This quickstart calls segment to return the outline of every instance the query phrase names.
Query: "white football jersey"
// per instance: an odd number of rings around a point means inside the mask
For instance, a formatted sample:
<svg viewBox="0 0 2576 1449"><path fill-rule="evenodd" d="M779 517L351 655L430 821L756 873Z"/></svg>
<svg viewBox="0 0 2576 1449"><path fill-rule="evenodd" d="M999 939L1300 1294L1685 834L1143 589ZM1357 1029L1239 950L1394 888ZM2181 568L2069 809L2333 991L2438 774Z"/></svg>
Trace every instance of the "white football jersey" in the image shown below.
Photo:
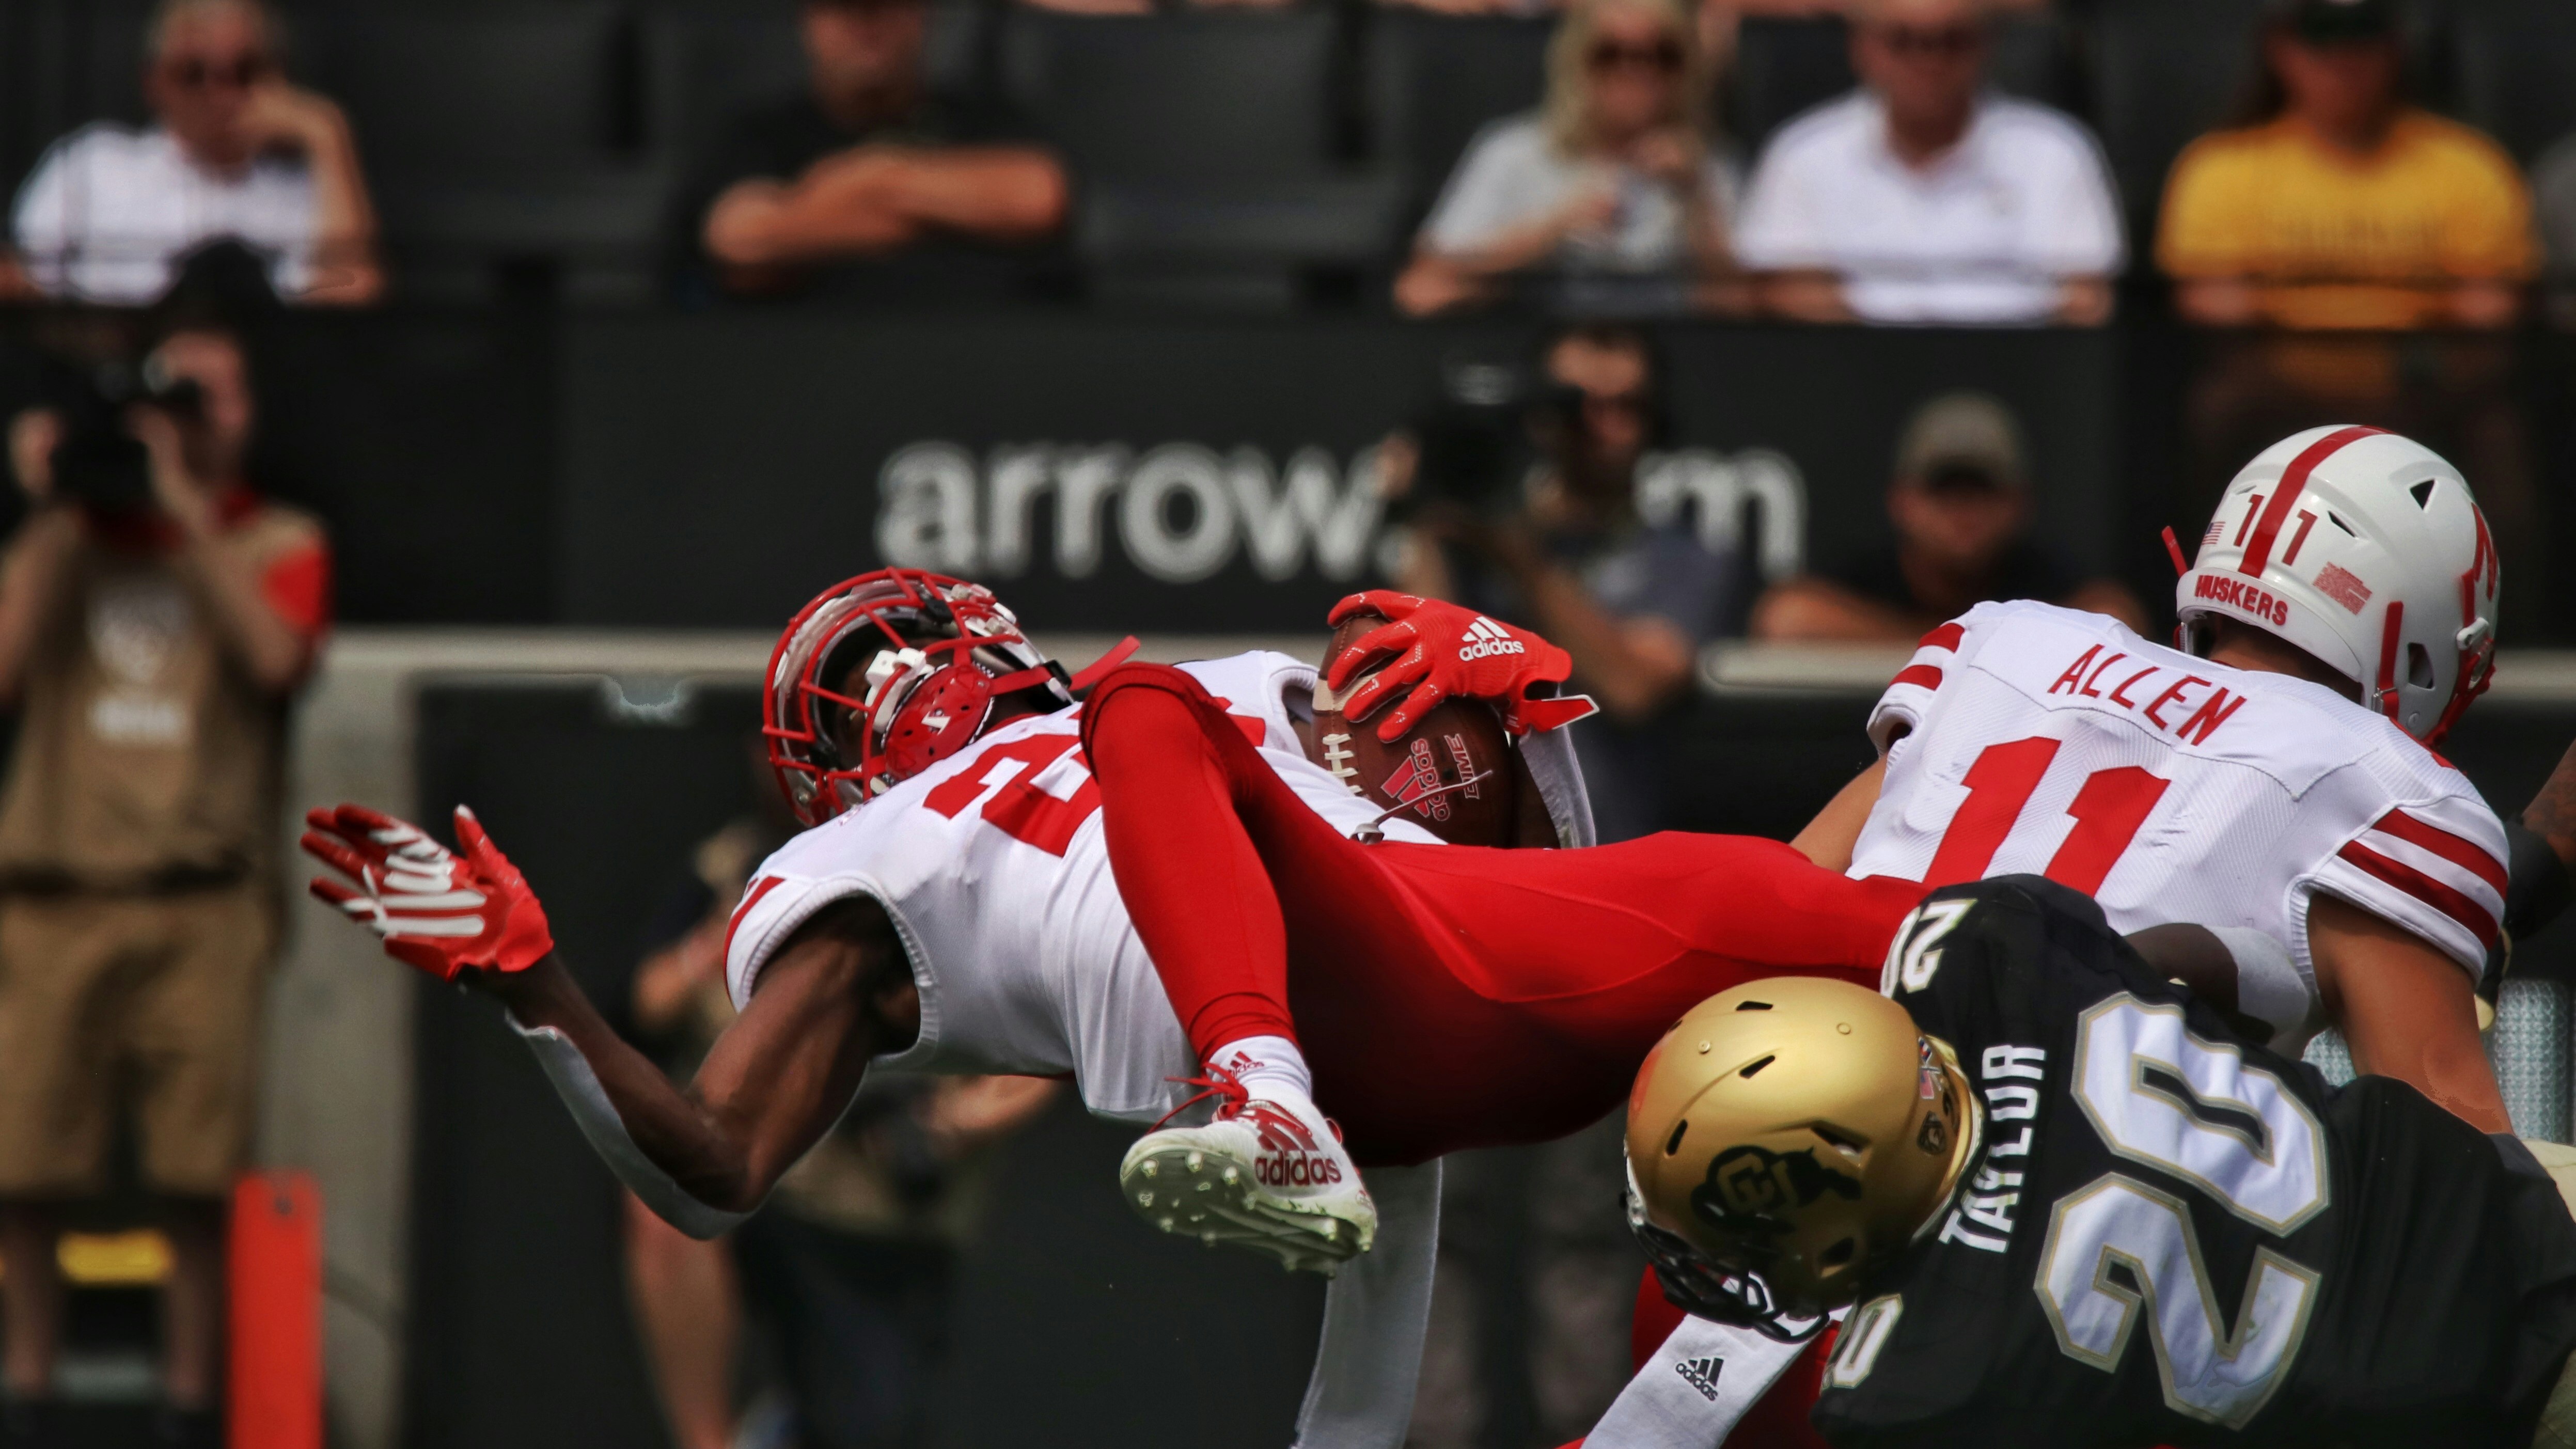
<svg viewBox="0 0 2576 1449"><path fill-rule="evenodd" d="M763 965L803 922L832 900L863 893L883 904L907 950L921 997L921 1036L911 1048L876 1063L885 1070L1073 1076L1088 1108L1105 1117L1151 1121L1177 1105L1190 1091L1164 1079L1196 1075L1197 1063L1116 888L1099 817L1099 792L1079 749L1079 706L1009 724L892 790L789 841L755 873L734 916L727 951L728 985L737 1008L747 1006ZM1284 781L1335 827L1348 834L1375 817L1378 809L1306 758L1293 730L1290 696L1311 697L1317 671L1284 654L1259 652L1180 666L1218 698ZM1387 838L1436 843L1437 838L1402 820L1382 824Z"/></svg>
<svg viewBox="0 0 2576 1449"><path fill-rule="evenodd" d="M2465 777L2387 720L2321 686L2285 675L2237 670L2148 642L2107 617L2031 602L1985 603L1931 633L1875 706L1868 728L1888 761L1883 790L1855 847L1852 876L1893 876L1937 885L2013 873L2038 873L2092 894L2120 932L2176 921L2257 929L2283 942L2314 994L2305 918L2312 893L2323 890L2420 936L2476 975L2500 929L2508 847L2499 821Z"/></svg>

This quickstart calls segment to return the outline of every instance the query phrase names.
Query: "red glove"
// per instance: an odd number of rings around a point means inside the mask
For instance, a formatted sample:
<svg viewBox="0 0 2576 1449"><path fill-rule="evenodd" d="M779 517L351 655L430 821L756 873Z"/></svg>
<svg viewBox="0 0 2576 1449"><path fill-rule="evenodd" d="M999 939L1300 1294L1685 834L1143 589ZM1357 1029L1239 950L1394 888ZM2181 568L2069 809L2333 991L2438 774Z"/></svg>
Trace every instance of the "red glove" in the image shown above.
<svg viewBox="0 0 2576 1449"><path fill-rule="evenodd" d="M311 810L301 845L308 854L357 883L355 888L324 876L311 881L311 892L383 937L386 953L446 982L470 968L517 972L531 967L554 949L545 913L524 878L491 841L467 807L455 811L456 834L466 854L460 859L411 824L361 806L346 803L331 811Z"/></svg>
<svg viewBox="0 0 2576 1449"><path fill-rule="evenodd" d="M1344 717L1355 723L1366 719L1397 690L1411 684L1415 688L1378 727L1379 740L1390 744L1443 700L1452 696L1485 700L1499 708L1506 731L1515 736L1557 729L1598 711L1589 696L1531 697L1536 686L1564 682L1572 671L1568 653L1532 634L1455 605L1380 589L1348 596L1333 608L1327 623L1336 626L1355 613L1376 612L1393 621L1361 637L1330 662L1325 683L1337 693L1374 658L1388 653L1398 656L1341 700Z"/></svg>

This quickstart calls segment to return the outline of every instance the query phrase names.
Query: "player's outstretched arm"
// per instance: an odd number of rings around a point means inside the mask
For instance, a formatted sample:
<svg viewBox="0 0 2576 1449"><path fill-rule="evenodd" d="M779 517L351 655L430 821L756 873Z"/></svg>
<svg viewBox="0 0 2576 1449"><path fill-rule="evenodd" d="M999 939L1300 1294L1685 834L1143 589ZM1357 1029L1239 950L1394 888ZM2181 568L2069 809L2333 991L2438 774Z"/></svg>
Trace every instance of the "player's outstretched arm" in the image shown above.
<svg viewBox="0 0 2576 1449"><path fill-rule="evenodd" d="M1825 869L1841 872L1849 870L1858 840L1883 788L1886 766L1883 756L1846 784L1815 818L1790 841L1791 846Z"/></svg>
<svg viewBox="0 0 2576 1449"><path fill-rule="evenodd" d="M447 851L410 824L355 805L310 814L303 848L347 879L315 879L313 893L378 933L389 954L441 979L471 986L502 1002L592 1144L639 1198L684 1232L714 1237L757 1206L777 1179L840 1115L885 1030L885 1003L865 990L902 957L882 910L867 901L821 911L773 960L749 1008L721 1038L686 1093L615 1035L556 956L543 911L524 879L463 808L456 819L463 857ZM897 1012L911 1007L909 972L902 972Z"/></svg>
<svg viewBox="0 0 2576 1449"><path fill-rule="evenodd" d="M2478 1033L2473 984L2458 964L2413 934L2332 896L2315 895L2308 914L2309 945L2318 988L2326 1009L2343 1033L2359 1072L2405 1080L2434 1102L2483 1131L2503 1134L2513 1129Z"/></svg>
<svg viewBox="0 0 2576 1449"><path fill-rule="evenodd" d="M718 1038L685 1096L697 1122L675 1124L670 1146L679 1155L712 1149L708 1156L682 1160L731 1211L749 1212L847 1110L871 1057L906 1046L919 1029L919 1002L906 957L882 905L864 896L845 898L823 908L787 939L763 970L749 1004Z"/></svg>

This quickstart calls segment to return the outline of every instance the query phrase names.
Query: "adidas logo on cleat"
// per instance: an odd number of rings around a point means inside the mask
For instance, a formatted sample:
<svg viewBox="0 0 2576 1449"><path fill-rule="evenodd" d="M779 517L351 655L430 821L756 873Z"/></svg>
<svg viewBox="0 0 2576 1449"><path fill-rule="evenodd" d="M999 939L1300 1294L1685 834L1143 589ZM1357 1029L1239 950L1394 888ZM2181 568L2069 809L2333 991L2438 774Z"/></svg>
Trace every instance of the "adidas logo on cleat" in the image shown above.
<svg viewBox="0 0 2576 1449"><path fill-rule="evenodd" d="M1711 1356L1685 1361L1676 1365L1676 1371L1690 1384L1712 1402L1719 1398L1717 1383L1724 1364L1722 1357Z"/></svg>
<svg viewBox="0 0 2576 1449"><path fill-rule="evenodd" d="M1498 623L1480 615L1465 632L1466 642L1459 651L1459 660L1470 662L1487 657L1526 653L1526 646L1510 636Z"/></svg>
<svg viewBox="0 0 2576 1449"><path fill-rule="evenodd" d="M1344 1179L1339 1164L1328 1156L1316 1154L1275 1152L1256 1158L1254 1163L1256 1180L1267 1187L1299 1187L1326 1186L1339 1183Z"/></svg>

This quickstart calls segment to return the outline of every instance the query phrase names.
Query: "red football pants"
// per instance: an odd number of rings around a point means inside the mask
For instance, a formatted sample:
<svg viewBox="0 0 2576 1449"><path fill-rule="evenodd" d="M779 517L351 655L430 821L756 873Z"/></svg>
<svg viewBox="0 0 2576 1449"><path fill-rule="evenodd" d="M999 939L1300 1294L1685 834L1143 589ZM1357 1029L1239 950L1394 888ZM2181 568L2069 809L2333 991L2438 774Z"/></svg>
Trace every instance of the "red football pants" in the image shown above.
<svg viewBox="0 0 2576 1449"><path fill-rule="evenodd" d="M1892 931L1923 893L1912 883L1849 880L1770 840L1671 833L1577 852L1356 842L1340 834L1298 798L1194 679L1166 666L1128 665L1108 675L1083 708L1083 747L1100 788L1108 852L1124 902L1199 1055L1249 1034L1296 1039L1313 1070L1318 1105L1337 1119L1359 1164L1412 1164L1466 1148L1547 1141L1591 1124L1620 1104L1647 1049L1691 1005L1746 980L1785 974L1830 975L1874 987Z"/></svg>

